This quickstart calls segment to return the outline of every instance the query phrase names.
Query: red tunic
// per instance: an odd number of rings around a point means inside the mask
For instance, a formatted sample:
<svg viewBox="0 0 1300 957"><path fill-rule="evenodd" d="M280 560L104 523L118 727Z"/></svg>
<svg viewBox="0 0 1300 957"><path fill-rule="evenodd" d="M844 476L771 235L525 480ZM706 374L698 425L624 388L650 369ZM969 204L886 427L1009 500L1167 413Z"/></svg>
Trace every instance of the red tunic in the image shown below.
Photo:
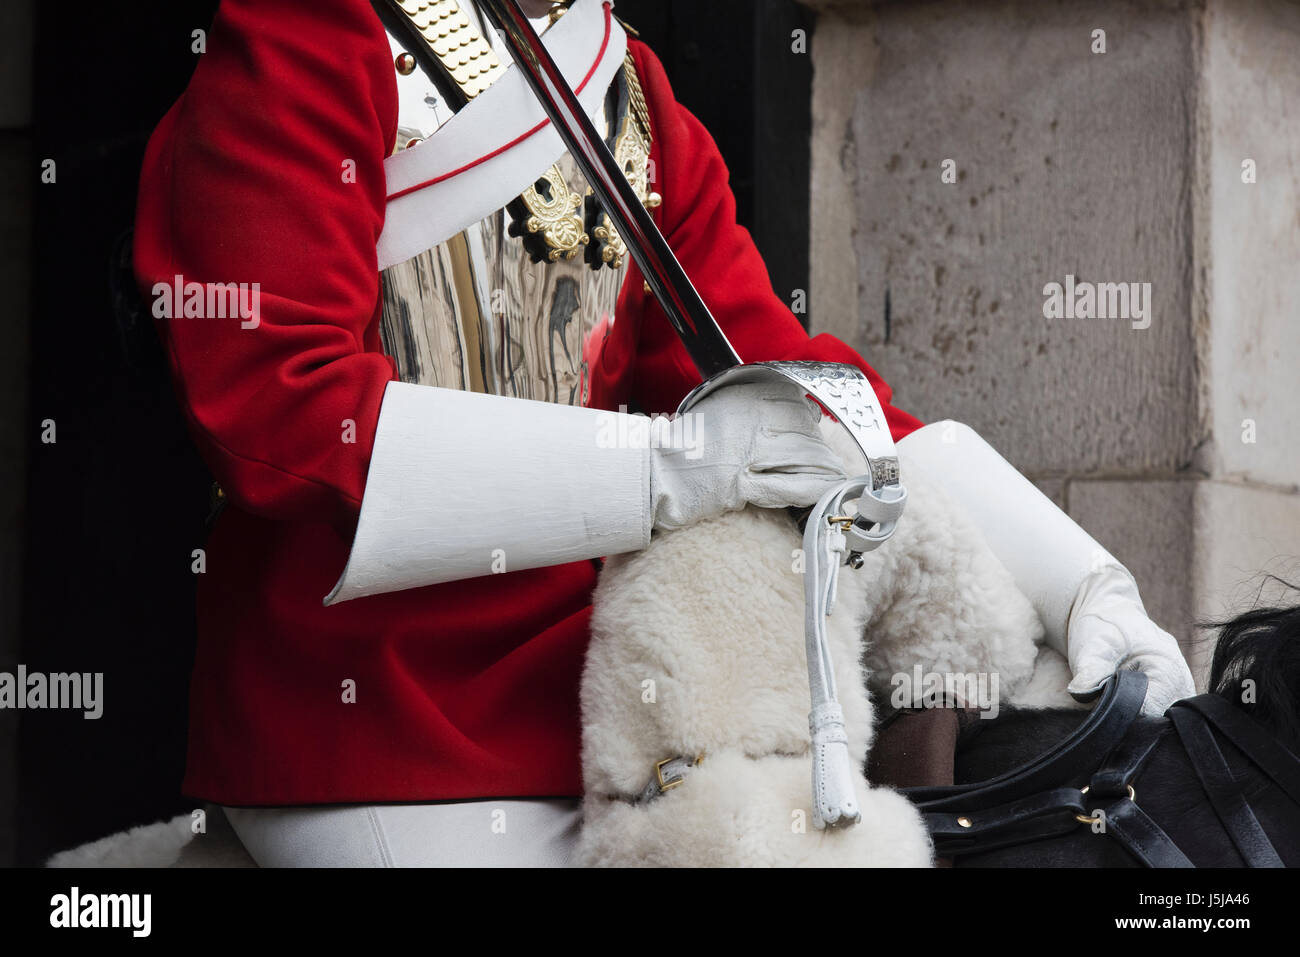
<svg viewBox="0 0 1300 957"><path fill-rule="evenodd" d="M398 110L394 70L384 30L366 0L223 0L194 78L153 135L143 164L134 258L143 291L180 274L187 281L260 283L260 326L244 330L237 319L164 319L158 324L193 438L230 499L209 540L198 600L198 648L191 686L186 794L235 806L580 794L578 689L597 569L589 561L493 576L322 606L346 561L361 502L381 399L396 367L381 351L376 243L386 210L383 160L394 143ZM827 334L811 339L773 290L748 232L737 225L724 162L701 124L675 101L660 63L642 43L629 42L652 115L659 225L743 359L814 358L856 363L888 404L890 390L854 351ZM619 297L617 317L593 377L593 405L671 411L699 377L634 267ZM892 407L886 412L896 439L920 424ZM355 682L355 704L344 700L347 681ZM355 423L355 441L344 441L347 419Z"/></svg>

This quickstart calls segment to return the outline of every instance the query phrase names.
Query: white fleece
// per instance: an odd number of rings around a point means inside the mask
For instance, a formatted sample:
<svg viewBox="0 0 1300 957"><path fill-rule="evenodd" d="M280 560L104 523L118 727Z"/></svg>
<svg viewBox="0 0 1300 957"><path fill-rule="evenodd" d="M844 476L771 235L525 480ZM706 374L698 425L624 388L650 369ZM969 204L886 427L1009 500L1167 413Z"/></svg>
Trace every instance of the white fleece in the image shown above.
<svg viewBox="0 0 1300 957"><path fill-rule="evenodd" d="M595 593L592 635L582 682L584 819L577 860L588 865L928 866L933 855L921 818L905 799L885 789L861 787L863 822L852 828L822 832L811 827L807 673L803 628L803 589L799 533L785 511L748 508L655 536L645 550L608 559ZM904 458L900 463L909 501L893 539L867 556L861 570L841 569L836 609L826 625L851 751L864 764L871 745L873 714L866 688L920 663L927 672L997 672L1001 702L1010 703L1029 683L1043 630L1035 612L975 529L944 493ZM663 758L703 753L703 763L683 784L646 805L631 805ZM825 423L824 432L851 471L862 472L862 459L837 425Z"/></svg>

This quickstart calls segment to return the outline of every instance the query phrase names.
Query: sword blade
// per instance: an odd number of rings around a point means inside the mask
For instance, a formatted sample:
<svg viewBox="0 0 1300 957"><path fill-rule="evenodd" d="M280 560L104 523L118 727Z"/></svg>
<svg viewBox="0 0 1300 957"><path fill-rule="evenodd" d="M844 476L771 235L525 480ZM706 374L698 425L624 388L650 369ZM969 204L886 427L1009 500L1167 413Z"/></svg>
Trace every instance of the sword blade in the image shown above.
<svg viewBox="0 0 1300 957"><path fill-rule="evenodd" d="M479 5L499 27L519 69L618 232L704 380L727 368L740 365L741 361L627 179L516 0L479 0Z"/></svg>

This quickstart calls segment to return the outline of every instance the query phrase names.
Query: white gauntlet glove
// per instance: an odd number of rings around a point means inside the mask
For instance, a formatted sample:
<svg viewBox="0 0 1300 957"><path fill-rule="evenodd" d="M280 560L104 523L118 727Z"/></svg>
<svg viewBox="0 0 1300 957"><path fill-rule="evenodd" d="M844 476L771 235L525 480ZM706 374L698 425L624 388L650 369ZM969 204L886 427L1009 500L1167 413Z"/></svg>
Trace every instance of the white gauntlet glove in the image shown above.
<svg viewBox="0 0 1300 957"><path fill-rule="evenodd" d="M1148 678L1148 689L1142 712L1151 715L1161 715L1173 702L1196 694L1192 676L1174 637L1160 628L1147 616L1135 582L1126 569L1117 564L1108 566L1088 577L1080 587L1069 617L1067 655L1073 676L1067 690L1082 701L1093 697L1107 677L1120 668L1131 667L1144 672Z"/></svg>
<svg viewBox="0 0 1300 957"><path fill-rule="evenodd" d="M348 563L325 604L427 585L592 559L645 548L654 528L672 529L752 503L767 507L814 504L829 485L845 476L838 459L819 436L820 409L795 386L777 382L726 385L674 420L392 382L384 393L359 519Z"/></svg>
<svg viewBox="0 0 1300 957"><path fill-rule="evenodd" d="M1149 682L1142 712L1158 716L1175 700L1195 694L1191 673L1175 639L1149 619L1129 572L976 433L961 423L946 421L930 424L906 436L898 447L941 482L946 492L965 510L1042 619L1048 643L1067 657L1074 676L1067 690L1085 701L1110 674L1122 667L1134 667L1146 674Z"/></svg>
<svg viewBox="0 0 1300 957"><path fill-rule="evenodd" d="M702 519L753 504L761 507L812 506L831 485L847 477L841 462L819 434L820 408L791 383L775 381L728 385L705 397L695 408L673 420L660 418L652 421L651 492L653 527L668 530L687 526Z"/></svg>

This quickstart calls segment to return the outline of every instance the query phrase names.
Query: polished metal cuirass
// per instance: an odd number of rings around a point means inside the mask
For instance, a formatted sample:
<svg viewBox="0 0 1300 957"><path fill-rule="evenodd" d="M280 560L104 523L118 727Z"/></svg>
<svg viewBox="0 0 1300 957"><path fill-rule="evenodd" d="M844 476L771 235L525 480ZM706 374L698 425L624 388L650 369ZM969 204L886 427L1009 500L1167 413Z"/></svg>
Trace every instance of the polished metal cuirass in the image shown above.
<svg viewBox="0 0 1300 957"><path fill-rule="evenodd" d="M593 269L581 255L549 262L533 262L520 237L509 235L510 214L503 208L443 243L381 272L383 303L381 333L384 351L395 359L400 377L404 382L569 404L587 404L589 389L587 366L593 357L587 344L595 328L614 321L615 303L627 270L626 255L618 265ZM402 59L402 44L390 36L399 86L398 149L415 147L451 116L430 79ZM587 184L567 153L556 165L569 197L587 196ZM609 123L603 111L597 128ZM552 188L538 181L548 197Z"/></svg>
<svg viewBox="0 0 1300 957"><path fill-rule="evenodd" d="M507 234L504 208L449 240L383 272L383 314L381 330L385 351L395 359L402 381L568 404L586 404L588 382L584 350L589 336L602 320L612 324L617 296L628 267L593 269L580 259L541 263L531 261L520 239ZM581 196L587 187L568 155L559 164L571 188Z"/></svg>

